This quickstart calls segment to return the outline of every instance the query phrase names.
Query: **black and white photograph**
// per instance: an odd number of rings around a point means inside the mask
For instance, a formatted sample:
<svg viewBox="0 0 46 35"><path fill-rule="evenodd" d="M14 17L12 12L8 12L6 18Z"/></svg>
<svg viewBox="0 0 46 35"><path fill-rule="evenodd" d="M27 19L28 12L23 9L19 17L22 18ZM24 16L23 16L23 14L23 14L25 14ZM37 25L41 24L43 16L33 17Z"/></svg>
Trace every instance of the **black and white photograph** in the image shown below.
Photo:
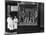
<svg viewBox="0 0 46 35"><path fill-rule="evenodd" d="M5 31L4 35L11 35L22 34L26 34L31 33L29 34L36 33L44 33L44 2L39 2L27 1L23 1L11 0L5 0Z"/></svg>
<svg viewBox="0 0 46 35"><path fill-rule="evenodd" d="M44 32L44 3L40 2L32 2L20 1L12 1L8 0L10 1L6 0L5 3L5 33L6 35L9 34L13 34L11 33L15 34L19 34L30 33L37 33Z"/></svg>

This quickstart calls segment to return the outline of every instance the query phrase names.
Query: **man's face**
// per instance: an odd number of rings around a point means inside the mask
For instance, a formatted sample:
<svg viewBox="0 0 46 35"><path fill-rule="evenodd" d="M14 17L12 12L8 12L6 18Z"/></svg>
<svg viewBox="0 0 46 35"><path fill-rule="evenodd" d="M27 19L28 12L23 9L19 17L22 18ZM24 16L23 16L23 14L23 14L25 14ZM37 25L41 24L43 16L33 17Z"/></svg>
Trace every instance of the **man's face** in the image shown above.
<svg viewBox="0 0 46 35"><path fill-rule="evenodd" d="M15 17L16 19L16 16Z"/></svg>

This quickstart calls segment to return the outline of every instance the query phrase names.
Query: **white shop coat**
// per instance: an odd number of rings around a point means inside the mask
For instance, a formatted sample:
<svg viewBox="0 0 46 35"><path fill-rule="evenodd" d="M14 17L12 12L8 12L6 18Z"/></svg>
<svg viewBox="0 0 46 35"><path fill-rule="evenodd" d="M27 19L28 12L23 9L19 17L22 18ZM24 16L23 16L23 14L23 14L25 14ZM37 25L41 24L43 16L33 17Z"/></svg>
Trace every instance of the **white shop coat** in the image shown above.
<svg viewBox="0 0 46 35"><path fill-rule="evenodd" d="M8 17L7 19L8 27L7 25L8 29L13 30L13 21L11 17Z"/></svg>
<svg viewBox="0 0 46 35"><path fill-rule="evenodd" d="M17 28L18 19L16 18L14 18L14 29L18 29Z"/></svg>

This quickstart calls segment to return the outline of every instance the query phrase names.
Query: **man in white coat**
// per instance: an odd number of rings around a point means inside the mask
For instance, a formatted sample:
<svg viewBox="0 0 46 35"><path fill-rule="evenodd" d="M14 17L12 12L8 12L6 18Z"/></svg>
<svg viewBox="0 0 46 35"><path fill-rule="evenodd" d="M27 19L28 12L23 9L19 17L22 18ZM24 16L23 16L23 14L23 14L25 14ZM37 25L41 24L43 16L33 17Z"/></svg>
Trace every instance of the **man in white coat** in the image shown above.
<svg viewBox="0 0 46 35"><path fill-rule="evenodd" d="M13 26L13 21L11 16L10 15L7 19L8 26L7 24L7 26L9 30L13 30L14 29Z"/></svg>
<svg viewBox="0 0 46 35"><path fill-rule="evenodd" d="M15 15L14 20L14 29L17 29L17 26L18 20Z"/></svg>

